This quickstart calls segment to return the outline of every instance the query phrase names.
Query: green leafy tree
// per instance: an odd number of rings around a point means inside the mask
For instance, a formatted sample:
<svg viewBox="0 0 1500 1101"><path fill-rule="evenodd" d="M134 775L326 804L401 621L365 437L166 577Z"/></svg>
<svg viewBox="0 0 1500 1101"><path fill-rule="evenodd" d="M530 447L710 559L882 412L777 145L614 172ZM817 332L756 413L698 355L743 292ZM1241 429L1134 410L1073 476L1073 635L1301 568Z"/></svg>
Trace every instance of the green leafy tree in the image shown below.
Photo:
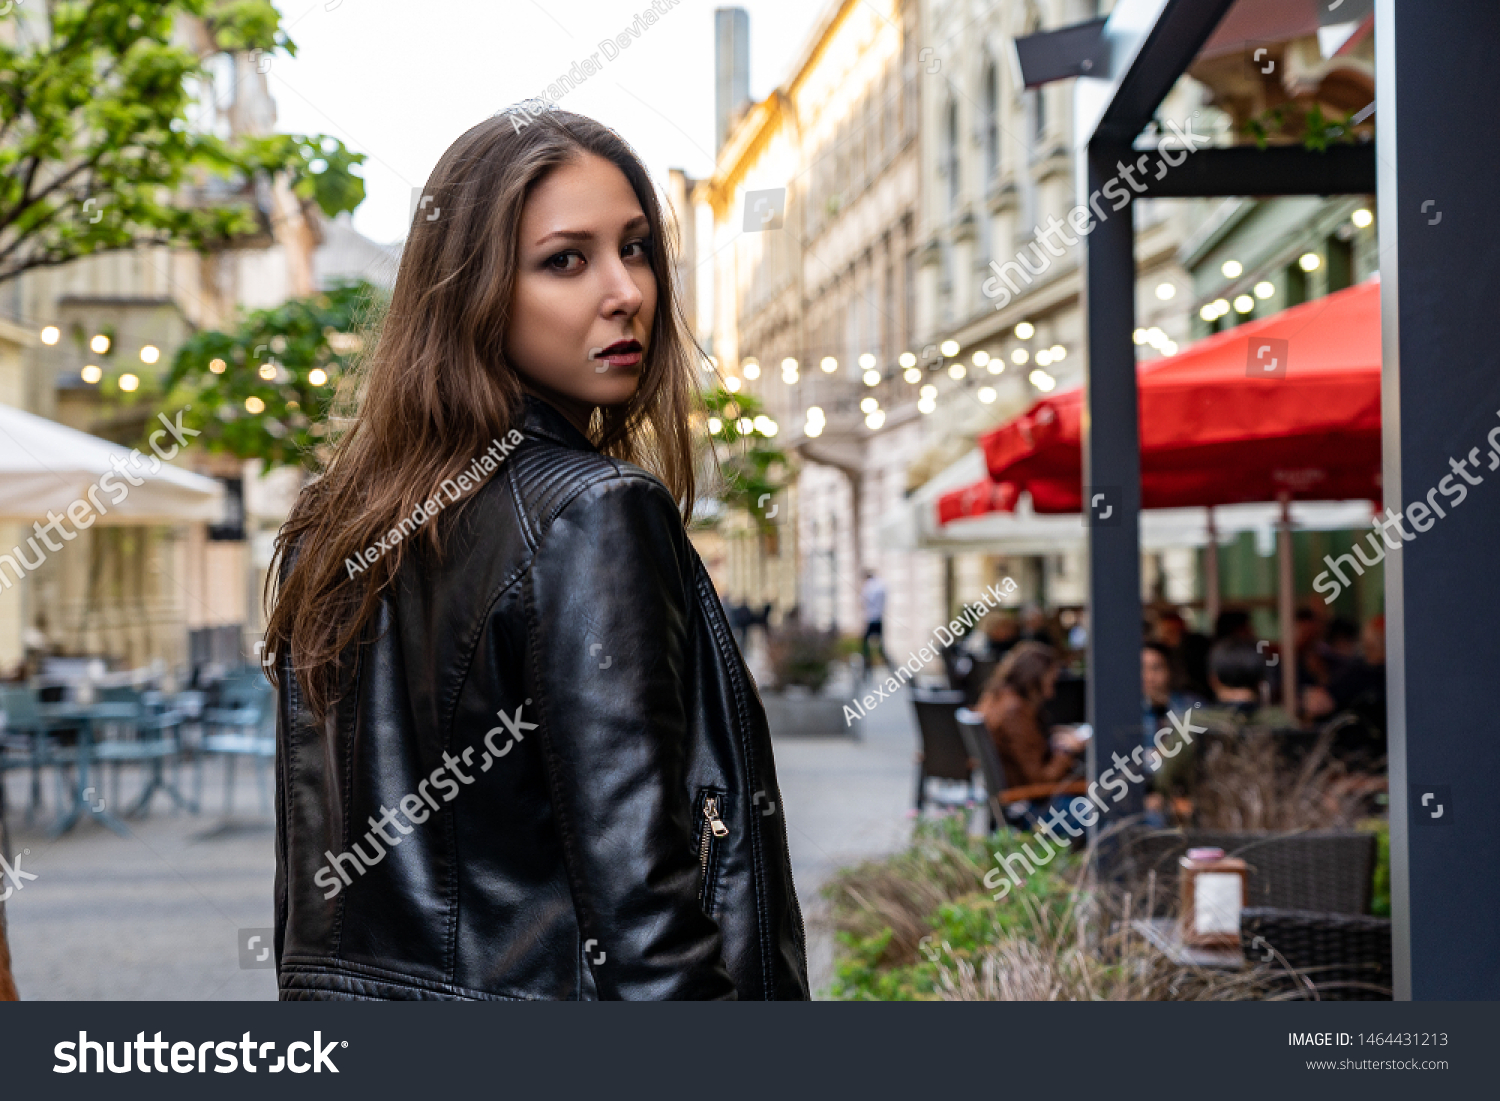
<svg viewBox="0 0 1500 1101"><path fill-rule="evenodd" d="M369 311L383 308L383 292L366 281L341 285L311 297L290 300L276 308L251 312L232 332L199 331L180 349L165 382L165 394L158 404L170 419L183 409L182 424L202 433L194 442L211 451L264 461L266 470L287 464L314 468L327 441L329 414L336 388L360 349L360 330Z"/></svg>
<svg viewBox="0 0 1500 1101"><path fill-rule="evenodd" d="M787 459L785 453L770 443L777 429L764 413L764 406L751 395L731 393L721 387L703 394L703 404L709 423L709 437L717 454L724 481L722 491L716 494L726 506L749 517L761 533L768 534L775 530L775 522L767 515L774 506L772 502L784 486L787 474Z"/></svg>
<svg viewBox="0 0 1500 1101"><path fill-rule="evenodd" d="M0 43L0 283L32 269L61 264L91 253L152 244L209 250L271 233L270 215L255 203L256 182L282 173L296 196L316 202L327 216L354 209L364 197L364 184L354 168L365 159L329 136L262 135L228 141L189 125L189 115L212 55L254 51L296 53L269 0L135 0L10 0L0 5L10 31Z"/></svg>

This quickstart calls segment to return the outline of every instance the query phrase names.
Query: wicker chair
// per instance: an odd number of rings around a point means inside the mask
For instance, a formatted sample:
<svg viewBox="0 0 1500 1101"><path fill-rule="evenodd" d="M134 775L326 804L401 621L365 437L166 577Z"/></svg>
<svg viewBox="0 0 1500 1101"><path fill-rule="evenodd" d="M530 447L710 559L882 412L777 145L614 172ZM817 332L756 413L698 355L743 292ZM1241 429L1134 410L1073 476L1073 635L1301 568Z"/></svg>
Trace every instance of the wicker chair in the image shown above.
<svg viewBox="0 0 1500 1101"><path fill-rule="evenodd" d="M1279 984L1284 997L1298 992L1301 1000L1359 1001L1392 999L1391 922L1387 919L1358 915L1256 907L1241 911L1240 943L1248 962L1290 968L1298 975L1287 973Z"/></svg>
<svg viewBox="0 0 1500 1101"><path fill-rule="evenodd" d="M1165 916L1174 905L1178 858L1190 848L1216 847L1245 860L1248 866L1247 906L1254 907L1354 915L1366 914L1370 907L1377 842L1373 833L1357 831L1307 831L1295 833L1233 833L1216 831L1139 829L1126 833L1112 852L1108 875L1117 880L1142 884L1153 870L1158 878L1153 916Z"/></svg>

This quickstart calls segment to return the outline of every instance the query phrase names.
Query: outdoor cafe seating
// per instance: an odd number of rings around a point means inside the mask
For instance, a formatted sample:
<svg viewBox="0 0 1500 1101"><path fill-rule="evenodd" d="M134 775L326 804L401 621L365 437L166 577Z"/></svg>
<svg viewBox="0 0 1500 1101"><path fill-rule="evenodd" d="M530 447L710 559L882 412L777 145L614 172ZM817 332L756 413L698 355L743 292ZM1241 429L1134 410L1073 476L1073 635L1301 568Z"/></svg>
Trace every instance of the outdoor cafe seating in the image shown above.
<svg viewBox="0 0 1500 1101"><path fill-rule="evenodd" d="M222 812L227 819L232 813L236 761L248 758L257 772L262 815L270 811L270 763L275 754L273 690L258 668L233 669L204 689L169 693L134 674L98 674L98 661L89 667L55 663L26 685L0 686L0 821L7 815L5 777L18 771L29 776L25 821L33 825L43 810L45 784L49 775L55 785L57 817L47 826L53 837L65 833L87 816L124 837L130 833L124 820L146 814L161 795L173 809L199 813L203 807L204 764L215 757L223 762L225 785ZM133 773L139 786L126 795L122 777ZM190 767L196 782L190 794L182 781Z"/></svg>

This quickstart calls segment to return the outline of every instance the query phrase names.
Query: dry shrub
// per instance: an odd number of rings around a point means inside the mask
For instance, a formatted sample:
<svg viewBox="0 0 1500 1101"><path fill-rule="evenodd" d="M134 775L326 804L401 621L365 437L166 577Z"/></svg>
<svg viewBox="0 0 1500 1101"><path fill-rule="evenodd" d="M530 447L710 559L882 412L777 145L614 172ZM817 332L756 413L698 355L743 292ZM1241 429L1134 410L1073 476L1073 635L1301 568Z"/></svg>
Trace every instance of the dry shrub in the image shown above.
<svg viewBox="0 0 1500 1101"><path fill-rule="evenodd" d="M1252 729L1232 738L1212 741L1207 748L1200 782L1195 793L1197 828L1231 831L1287 831L1352 827L1362 814L1368 781L1350 775L1344 765L1328 755L1335 732L1331 729L1321 735L1299 767L1288 766L1279 751L1278 737L1270 732Z"/></svg>
<svg viewBox="0 0 1500 1101"><path fill-rule="evenodd" d="M973 958L941 958L938 965L939 999L950 1001L1211 1001L1263 999L1273 990L1274 969L1259 967L1240 972L1204 968L1172 962L1137 931L1131 919L1150 914L1150 898L1139 915L1131 895L1114 895L1094 882L1086 870L1079 870L1067 906L1060 909L1037 906L1028 898L1021 899L1025 918L1021 928L985 947Z"/></svg>

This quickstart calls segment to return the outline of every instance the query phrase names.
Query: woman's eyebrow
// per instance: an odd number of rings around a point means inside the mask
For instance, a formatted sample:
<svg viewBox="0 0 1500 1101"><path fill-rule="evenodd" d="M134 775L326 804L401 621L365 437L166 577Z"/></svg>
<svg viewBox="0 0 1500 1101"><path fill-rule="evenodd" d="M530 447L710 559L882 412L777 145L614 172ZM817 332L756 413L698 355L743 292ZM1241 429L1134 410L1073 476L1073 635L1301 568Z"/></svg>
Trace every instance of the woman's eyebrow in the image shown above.
<svg viewBox="0 0 1500 1101"><path fill-rule="evenodd" d="M579 230L561 229L552 231L537 240L536 245L540 246L553 238L561 238L571 240L590 240L596 235L590 230ZM649 226L649 220L644 214L640 214L627 221L621 231L629 231L640 227Z"/></svg>

